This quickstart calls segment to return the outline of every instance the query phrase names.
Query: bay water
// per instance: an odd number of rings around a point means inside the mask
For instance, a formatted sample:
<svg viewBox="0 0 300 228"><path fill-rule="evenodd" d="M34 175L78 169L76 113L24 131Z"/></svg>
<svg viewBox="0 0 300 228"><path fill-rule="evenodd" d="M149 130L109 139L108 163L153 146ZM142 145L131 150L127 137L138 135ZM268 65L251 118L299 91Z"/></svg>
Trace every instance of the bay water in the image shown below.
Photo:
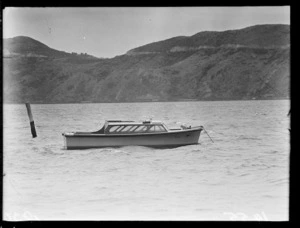
<svg viewBox="0 0 300 228"><path fill-rule="evenodd" d="M290 119L287 115L290 109L290 100L255 100L249 101L167 102L74 104L32 104L31 107L37 131L37 138L32 138L25 104L3 104L3 212L4 220L173 220L288 220L289 200ZM150 118L163 121L168 127L185 123L194 126L203 125L213 141L202 131L198 145L164 149L158 149L136 146L78 150L65 150L62 133L73 131L94 131L100 129L105 120L113 119L130 120L145 120Z"/></svg>

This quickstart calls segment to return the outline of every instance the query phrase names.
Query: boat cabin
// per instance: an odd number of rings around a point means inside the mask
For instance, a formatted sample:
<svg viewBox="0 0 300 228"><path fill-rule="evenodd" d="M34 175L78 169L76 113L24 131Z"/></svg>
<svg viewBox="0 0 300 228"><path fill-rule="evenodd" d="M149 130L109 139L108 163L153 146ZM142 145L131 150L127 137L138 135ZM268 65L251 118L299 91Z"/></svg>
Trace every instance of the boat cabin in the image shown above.
<svg viewBox="0 0 300 228"><path fill-rule="evenodd" d="M168 132L168 127L167 129L166 125L159 121L145 121L141 122L129 121L110 120L105 122L104 126L98 131L93 133L108 134L132 134L153 133L157 133Z"/></svg>

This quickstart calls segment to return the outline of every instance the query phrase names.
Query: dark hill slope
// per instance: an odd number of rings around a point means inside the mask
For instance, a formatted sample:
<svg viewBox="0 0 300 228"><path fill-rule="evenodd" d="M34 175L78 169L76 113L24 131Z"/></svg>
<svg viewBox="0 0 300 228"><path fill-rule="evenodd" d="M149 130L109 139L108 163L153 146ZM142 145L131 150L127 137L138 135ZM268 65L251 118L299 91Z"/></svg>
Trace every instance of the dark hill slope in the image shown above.
<svg viewBox="0 0 300 228"><path fill-rule="evenodd" d="M8 54L23 55L34 55L32 56L38 55L48 57L53 57L57 58L62 57L66 57L71 56L71 54L66 52L60 51L53 49L42 43L29 37L23 36L19 36L12 38L4 39L4 49Z"/></svg>
<svg viewBox="0 0 300 228"><path fill-rule="evenodd" d="M222 32L208 31L200 32L192 36L188 37L178 37L158 42L152 43L133 49L128 52L129 54L142 52L163 52L172 51L173 48L178 47L187 47L191 48L212 47L228 46L229 45L234 46L241 45L239 46L257 47L264 48L278 46L276 47L290 45L290 25L257 25L238 30L230 30Z"/></svg>
<svg viewBox="0 0 300 228"><path fill-rule="evenodd" d="M245 29L220 32L201 32L189 38L195 41L190 43L186 41L186 37L178 37L137 48L133 54L122 55L111 59L75 58L69 55L57 58L25 57L4 58L4 102L39 102L54 103L77 102L124 102L162 100L170 101L187 99L204 100L276 99L289 97L290 67L289 25L266 25L262 26L253 26ZM185 48L189 45L193 47L201 44L209 44L210 48ZM233 41L245 39L243 44L230 45ZM206 39L207 33L217 34L215 38ZM178 41L183 48L174 49L178 45ZM251 37L247 42L246 37ZM267 36L269 42L265 41Z"/></svg>

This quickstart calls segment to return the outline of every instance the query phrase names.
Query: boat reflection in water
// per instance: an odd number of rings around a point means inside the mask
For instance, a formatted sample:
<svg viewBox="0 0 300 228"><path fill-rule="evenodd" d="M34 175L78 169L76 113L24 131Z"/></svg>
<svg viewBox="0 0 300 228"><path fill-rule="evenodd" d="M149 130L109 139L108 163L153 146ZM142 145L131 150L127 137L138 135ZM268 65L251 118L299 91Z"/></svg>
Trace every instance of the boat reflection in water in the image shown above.
<svg viewBox="0 0 300 228"><path fill-rule="evenodd" d="M165 147L174 147L186 145L197 144L203 127L201 126L194 127L181 125L180 128L173 129L169 129L165 124L160 121L145 121L141 122L114 120L107 120L101 129L95 132L77 132L63 133L65 146L66 149L83 149L90 148L111 147L132 146Z"/></svg>

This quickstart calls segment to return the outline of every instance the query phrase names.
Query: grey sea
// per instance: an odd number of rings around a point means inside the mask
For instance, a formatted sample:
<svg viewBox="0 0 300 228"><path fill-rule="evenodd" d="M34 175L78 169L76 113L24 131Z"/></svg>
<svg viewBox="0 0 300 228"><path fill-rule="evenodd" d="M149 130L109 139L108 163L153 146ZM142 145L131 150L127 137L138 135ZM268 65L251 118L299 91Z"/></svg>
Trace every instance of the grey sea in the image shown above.
<svg viewBox="0 0 300 228"><path fill-rule="evenodd" d="M4 169L3 184L3 215L5 220L174 220L289 220L289 191L290 117L287 115L290 109L290 100L255 100L251 101L174 102L73 104L31 104L38 137L32 138L25 105L3 104L3 155ZM198 145L185 146L171 149L157 149L135 146L112 148L77 150L64 150L62 133L70 131L93 131L99 129L106 119L143 120L151 118L165 122L169 126L184 123L191 125L203 125L214 142L202 131Z"/></svg>

